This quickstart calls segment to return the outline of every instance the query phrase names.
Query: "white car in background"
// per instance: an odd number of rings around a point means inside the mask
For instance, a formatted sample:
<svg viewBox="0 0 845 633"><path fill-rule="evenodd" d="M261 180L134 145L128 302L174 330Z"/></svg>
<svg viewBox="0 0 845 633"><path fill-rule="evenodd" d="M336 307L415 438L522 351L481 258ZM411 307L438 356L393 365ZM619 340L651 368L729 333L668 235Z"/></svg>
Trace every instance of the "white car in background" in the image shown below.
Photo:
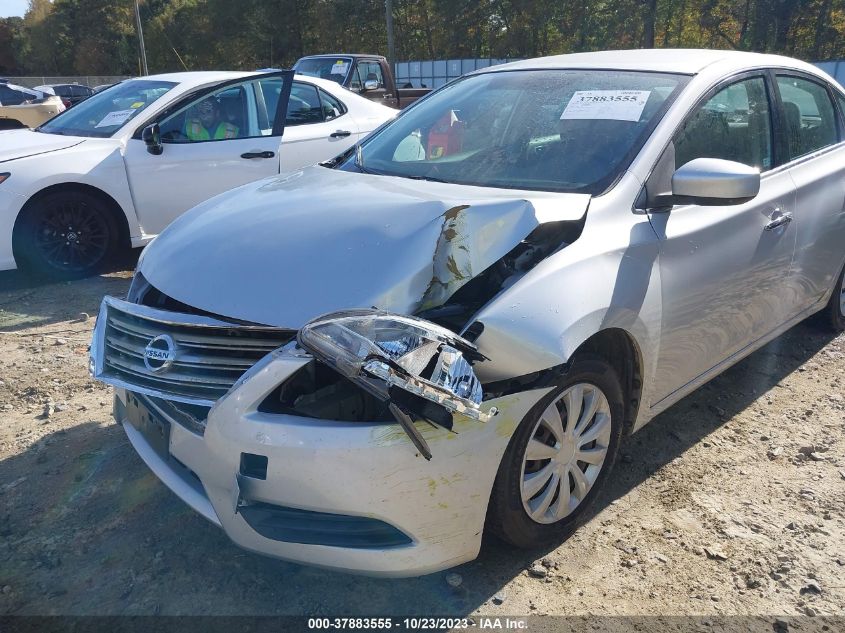
<svg viewBox="0 0 845 633"><path fill-rule="evenodd" d="M128 80L104 90L34 130L11 130L0 133L0 270L19 268L58 278L81 276L97 271L119 251L146 244L179 215L203 201L239 185L329 159L350 148L372 130L396 115L396 111L350 93L331 81L294 76L293 71L253 73L207 72L165 74ZM200 102L211 100L217 105L217 116L229 131L222 139L192 140L185 131Z"/></svg>

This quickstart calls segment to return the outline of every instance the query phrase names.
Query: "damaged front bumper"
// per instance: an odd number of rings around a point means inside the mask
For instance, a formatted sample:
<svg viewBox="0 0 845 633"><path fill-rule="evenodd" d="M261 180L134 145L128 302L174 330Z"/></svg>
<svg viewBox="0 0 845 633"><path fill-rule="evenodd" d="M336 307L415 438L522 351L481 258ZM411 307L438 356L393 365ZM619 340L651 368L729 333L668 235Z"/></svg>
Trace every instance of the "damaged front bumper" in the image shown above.
<svg viewBox="0 0 845 633"><path fill-rule="evenodd" d="M479 403L477 416L453 413L451 430L408 415L411 425L431 450L432 460L422 459L414 439L398 423L328 420L268 411L261 405L284 382L314 360L312 355L292 343L265 354L210 406L150 385L166 384L167 369L146 373L131 365L140 376L110 374L110 351L122 344L110 322L128 331L145 329L154 317L172 330L175 341L193 340L212 347L213 328L222 325L205 320L199 332L184 333L184 323L197 320L191 316L156 311L111 299L100 313L92 346L92 372L103 381L115 384L115 416L143 460L169 488L208 520L222 527L233 541L244 548L294 562L375 575L406 576L433 572L473 559L478 553L489 496L501 457L518 422L546 391L533 391ZM202 357L196 351L184 356L152 353L151 366L171 360L177 376L191 363L201 364ZM121 355L126 368L132 363ZM126 343L120 354L128 354Z"/></svg>

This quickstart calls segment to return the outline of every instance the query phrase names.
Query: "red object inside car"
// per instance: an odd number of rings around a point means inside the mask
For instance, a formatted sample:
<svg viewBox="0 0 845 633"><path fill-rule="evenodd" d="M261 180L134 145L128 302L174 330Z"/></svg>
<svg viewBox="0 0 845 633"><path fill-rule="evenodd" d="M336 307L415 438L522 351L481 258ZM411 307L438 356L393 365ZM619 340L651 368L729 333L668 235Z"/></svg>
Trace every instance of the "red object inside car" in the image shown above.
<svg viewBox="0 0 845 633"><path fill-rule="evenodd" d="M428 137L427 158L434 159L460 152L462 148L463 136L465 126L464 122L459 120L457 111L451 110L438 120L429 132Z"/></svg>

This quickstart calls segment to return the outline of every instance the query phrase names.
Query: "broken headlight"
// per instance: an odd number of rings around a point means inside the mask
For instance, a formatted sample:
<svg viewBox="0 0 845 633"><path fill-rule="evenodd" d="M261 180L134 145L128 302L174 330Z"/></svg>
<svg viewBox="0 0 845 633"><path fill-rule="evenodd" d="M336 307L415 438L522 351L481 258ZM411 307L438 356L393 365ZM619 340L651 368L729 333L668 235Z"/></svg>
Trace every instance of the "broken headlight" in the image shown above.
<svg viewBox="0 0 845 633"><path fill-rule="evenodd" d="M470 363L483 358L472 343L439 326L423 320L375 310L357 310L326 315L311 322L301 329L297 341L318 358L378 397L395 403L401 400L402 406L434 422L451 428L451 419L444 424L442 416L422 414L412 403L420 399L441 406L449 412L456 412L477 420L486 421L496 412L481 411L482 389ZM406 393L397 395L396 388Z"/></svg>

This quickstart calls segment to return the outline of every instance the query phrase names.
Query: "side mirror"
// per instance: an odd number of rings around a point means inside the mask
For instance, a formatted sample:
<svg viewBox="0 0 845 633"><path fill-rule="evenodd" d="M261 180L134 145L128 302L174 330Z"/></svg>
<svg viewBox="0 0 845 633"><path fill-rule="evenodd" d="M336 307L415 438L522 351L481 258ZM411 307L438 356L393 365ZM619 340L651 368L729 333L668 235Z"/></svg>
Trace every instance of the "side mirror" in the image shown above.
<svg viewBox="0 0 845 633"><path fill-rule="evenodd" d="M364 83L364 90L367 91L375 90L379 88L379 84L377 80L366 80Z"/></svg>
<svg viewBox="0 0 845 633"><path fill-rule="evenodd" d="M760 187L760 174L758 169L738 162L712 158L697 158L683 165L675 171L671 178L673 202L679 204L688 203L706 206L716 206L742 204L752 199L758 194Z"/></svg>
<svg viewBox="0 0 845 633"><path fill-rule="evenodd" d="M160 155L163 151L161 140L160 129L158 124L153 124L144 128L141 134L141 138L147 147L148 152L154 155Z"/></svg>

